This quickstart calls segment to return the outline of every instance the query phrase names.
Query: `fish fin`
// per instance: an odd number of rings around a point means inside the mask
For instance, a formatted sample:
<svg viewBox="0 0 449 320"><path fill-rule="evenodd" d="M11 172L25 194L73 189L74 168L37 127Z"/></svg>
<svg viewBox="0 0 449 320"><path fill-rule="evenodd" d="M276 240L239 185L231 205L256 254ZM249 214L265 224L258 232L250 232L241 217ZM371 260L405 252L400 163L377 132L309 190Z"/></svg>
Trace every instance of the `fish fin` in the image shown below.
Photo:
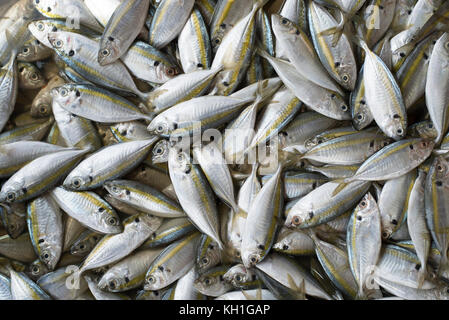
<svg viewBox="0 0 449 320"><path fill-rule="evenodd" d="M353 181L352 178L348 178L344 179L337 179L332 181L340 184L334 189L334 190L331 196L333 197L335 196L345 188L349 183Z"/></svg>
<svg viewBox="0 0 449 320"><path fill-rule="evenodd" d="M427 272L426 265L422 265L419 271L418 272L418 289L421 289L427 276Z"/></svg>
<svg viewBox="0 0 449 320"><path fill-rule="evenodd" d="M305 282L303 278L299 286L296 284L293 278L289 272L287 275L289 286L294 292L297 299L298 300L307 300L305 294L306 293L305 288Z"/></svg>
<svg viewBox="0 0 449 320"><path fill-rule="evenodd" d="M347 21L347 19L345 15L342 11L339 10L340 16L341 16L341 20L340 21L336 27L332 27L318 33L318 36L332 36L332 47L336 46L340 40L344 30L344 27Z"/></svg>
<svg viewBox="0 0 449 320"><path fill-rule="evenodd" d="M441 253L441 258L440 263L438 269L438 273L436 274L441 277L444 273L449 272L449 263L447 255L447 251Z"/></svg>

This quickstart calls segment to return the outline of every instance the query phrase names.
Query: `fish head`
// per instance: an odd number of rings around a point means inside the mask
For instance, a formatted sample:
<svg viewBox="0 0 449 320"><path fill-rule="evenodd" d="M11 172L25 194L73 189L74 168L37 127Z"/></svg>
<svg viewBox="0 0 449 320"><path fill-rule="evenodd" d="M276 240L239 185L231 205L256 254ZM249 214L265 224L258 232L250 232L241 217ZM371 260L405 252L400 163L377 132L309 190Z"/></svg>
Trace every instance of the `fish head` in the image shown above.
<svg viewBox="0 0 449 320"><path fill-rule="evenodd" d="M433 166L434 170L434 174L433 175L435 180L441 180L443 183L443 185L449 185L449 165L448 161L443 157L445 156L440 156L435 158Z"/></svg>
<svg viewBox="0 0 449 320"><path fill-rule="evenodd" d="M326 109L331 110L338 118L338 120L351 120L352 118L350 108L348 105L340 95L331 91L329 91L329 93L321 98Z"/></svg>
<svg viewBox="0 0 449 320"><path fill-rule="evenodd" d="M299 227L308 220L309 220L312 215L313 218L313 212L306 212L308 211L300 208L295 208L296 205L290 209L286 218L284 225L285 227L290 229L294 229Z"/></svg>
<svg viewBox="0 0 449 320"><path fill-rule="evenodd" d="M392 138L397 141L398 141L402 139L406 136L407 122L405 118L398 114L393 115L385 118L383 126L385 129L384 131L387 136Z"/></svg>
<svg viewBox="0 0 449 320"><path fill-rule="evenodd" d="M392 143L392 139L391 139L387 137L384 137L384 138L372 140L369 146L369 152L373 154L377 152L383 148L387 146L391 143Z"/></svg>
<svg viewBox="0 0 449 320"><path fill-rule="evenodd" d="M377 204L373 196L368 192L362 199L356 207L354 211L355 215L354 216L356 220L356 223L364 223L372 217L373 213L377 212Z"/></svg>
<svg viewBox="0 0 449 320"><path fill-rule="evenodd" d="M33 64L26 62L19 62L17 66L19 73L19 80L22 86L27 89L37 89L46 85L46 81L42 74L37 67Z"/></svg>
<svg viewBox="0 0 449 320"><path fill-rule="evenodd" d="M287 37L291 39L293 38L302 36L302 32L301 31L293 22L279 14L272 14L271 18L273 30L277 38L278 37Z"/></svg>
<svg viewBox="0 0 449 320"><path fill-rule="evenodd" d="M40 257L41 260L49 270L54 270L55 267L59 260L60 256L59 254L56 254L56 252L61 252L62 247L56 248L57 247L53 244L49 244L43 241L42 246L39 247L41 248Z"/></svg>
<svg viewBox="0 0 449 320"><path fill-rule="evenodd" d="M369 114L370 112L368 108L362 107L358 107L358 112L353 115L353 117L352 121L353 125L356 130L361 130L366 127L372 122L372 118ZM356 104L361 104L365 105L366 104L365 100L360 100L362 101L357 101Z"/></svg>
<svg viewBox="0 0 449 320"><path fill-rule="evenodd" d="M74 37L75 34L71 32L66 32L63 31L59 32L48 32L47 38L52 47L59 55L67 57L71 57L77 54L82 47L82 43L78 43L80 42Z"/></svg>
<svg viewBox="0 0 449 320"><path fill-rule="evenodd" d="M63 187L69 190L78 191L84 190L88 185L88 184L91 180L88 174L82 174L80 170L74 169L66 178L63 183Z"/></svg>
<svg viewBox="0 0 449 320"><path fill-rule="evenodd" d="M162 115L157 115L151 122L148 126L147 129L150 133L160 136L167 136L170 132L174 130L175 128L174 124L170 123L170 122L167 118Z"/></svg>
<svg viewBox="0 0 449 320"><path fill-rule="evenodd" d="M5 183L2 188L0 194L0 202L3 202L12 203L20 200L22 196L26 193L26 188L24 188L23 184L17 181L15 181L9 184Z"/></svg>
<svg viewBox="0 0 449 320"><path fill-rule="evenodd" d="M43 45L39 40L35 39L33 40L28 42L23 45L20 49L18 53L17 58L19 61L30 61L41 60L40 54L41 55L44 51L49 52L51 52L50 49Z"/></svg>
<svg viewBox="0 0 449 320"><path fill-rule="evenodd" d="M100 46L100 48L98 54L98 63L102 66L108 65L108 64L112 63L117 60L117 57L121 55L120 48L120 39L115 38L111 37L106 38L108 39L102 39Z"/></svg>
<svg viewBox="0 0 449 320"><path fill-rule="evenodd" d="M134 229L135 232L140 233L152 233L156 231L159 227L162 222L162 218L150 214L144 213L140 213L129 217L125 220L123 224L125 229Z"/></svg>
<svg viewBox="0 0 449 320"><path fill-rule="evenodd" d="M166 269L161 266L153 270L152 270L145 276L144 290L150 291L157 290L166 286L167 284L167 280L168 278L166 273Z"/></svg>
<svg viewBox="0 0 449 320"><path fill-rule="evenodd" d="M30 114L34 117L42 118L50 116L52 112L52 99L51 95L44 95L40 96L36 96L32 103Z"/></svg>
<svg viewBox="0 0 449 320"><path fill-rule="evenodd" d="M71 246L70 251L71 255L83 256L89 253L93 248L96 245L99 235L95 235L94 234L93 239L86 239L84 238L77 241Z"/></svg>
<svg viewBox="0 0 449 320"><path fill-rule="evenodd" d="M104 231L109 234L115 234L120 233L123 231L123 227L121 222L117 214L113 208L102 204L97 209L96 215L97 215L99 224Z"/></svg>
<svg viewBox="0 0 449 320"><path fill-rule="evenodd" d="M292 239L288 237L285 237L280 240L273 245L273 249L277 250L282 251L288 250L292 245Z"/></svg>
<svg viewBox="0 0 449 320"><path fill-rule="evenodd" d="M104 183L105 190L106 189L113 197L122 201L128 201L131 199L129 190L128 190L121 185L121 184L114 181L108 181Z"/></svg>
<svg viewBox="0 0 449 320"><path fill-rule="evenodd" d="M242 261L244 265L246 268L250 268L255 267L257 263L258 263L263 259L262 254L262 250L258 249L242 250Z"/></svg>
<svg viewBox="0 0 449 320"><path fill-rule="evenodd" d="M435 143L435 142L431 140L421 139L416 139L416 141L415 141L408 146L408 149L410 161L419 161L420 163L428 157L431 153L434 147Z"/></svg>
<svg viewBox="0 0 449 320"><path fill-rule="evenodd" d="M49 272L49 270L45 264L40 260L38 259L33 262L29 265L25 271L25 272L31 279L35 281L43 275Z"/></svg>
<svg viewBox="0 0 449 320"><path fill-rule="evenodd" d="M205 274L196 279L193 284L194 288L203 294L207 295L214 296L216 292L221 292L222 290L223 285L225 285L225 281L222 274L217 275L211 274Z"/></svg>
<svg viewBox="0 0 449 320"><path fill-rule="evenodd" d="M169 143L167 140L162 140L155 144L153 148L152 153L152 162L156 164L159 163L164 163L168 161L169 151L170 148Z"/></svg>
<svg viewBox="0 0 449 320"><path fill-rule="evenodd" d="M58 19L59 18L64 18L60 16L55 16L54 12L58 7L58 1L56 0L34 0L34 5L35 7L42 15Z"/></svg>
<svg viewBox="0 0 449 320"><path fill-rule="evenodd" d="M46 46L52 49L52 45L48 39L48 34L52 32L56 32L57 31L57 27L48 20L38 20L36 21L30 22L28 25L28 29L36 39Z"/></svg>
<svg viewBox="0 0 449 320"><path fill-rule="evenodd" d="M221 262L221 251L218 245L215 241L210 241L210 242L203 244L207 247L200 246L198 254L196 260L196 266L198 273L202 273L217 265Z"/></svg>
<svg viewBox="0 0 449 320"><path fill-rule="evenodd" d="M98 283L98 287L102 290L106 291L115 292L119 291L126 283L125 279L125 275L122 276L118 270L108 270L101 278Z"/></svg>
<svg viewBox="0 0 449 320"><path fill-rule="evenodd" d="M183 174L189 174L192 169L191 159L187 153L177 149L176 147L171 147L169 150L168 163L171 171Z"/></svg>
<svg viewBox="0 0 449 320"><path fill-rule="evenodd" d="M54 88L51 90L51 94L55 102L56 102L62 107L68 111L75 108L79 106L81 102L81 94L79 90L78 91L75 85L67 84L60 87Z"/></svg>
<svg viewBox="0 0 449 320"><path fill-rule="evenodd" d="M241 287L244 283L248 282L248 272L246 268L245 268L243 264L238 264L227 271L223 277L227 282L232 283L233 286L237 287Z"/></svg>

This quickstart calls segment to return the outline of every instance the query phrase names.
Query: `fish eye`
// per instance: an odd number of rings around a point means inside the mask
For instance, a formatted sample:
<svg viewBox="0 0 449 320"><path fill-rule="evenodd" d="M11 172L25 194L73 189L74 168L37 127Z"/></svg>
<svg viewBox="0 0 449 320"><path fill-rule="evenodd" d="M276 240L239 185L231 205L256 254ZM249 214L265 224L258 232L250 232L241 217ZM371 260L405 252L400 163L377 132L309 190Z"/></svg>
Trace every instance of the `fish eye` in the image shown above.
<svg viewBox="0 0 449 320"><path fill-rule="evenodd" d="M445 48L448 49L449 49L449 42L446 42L445 44Z"/></svg>
<svg viewBox="0 0 449 320"><path fill-rule="evenodd" d="M242 279L240 275L236 275L235 280L238 282L240 282Z"/></svg>
<svg viewBox="0 0 449 320"><path fill-rule="evenodd" d="M68 90L64 88L62 88L59 92L61 96L67 96L68 92Z"/></svg>
<svg viewBox="0 0 449 320"><path fill-rule="evenodd" d="M113 217L112 217L108 219L108 223L111 225L115 225L117 222L117 220Z"/></svg>
<svg viewBox="0 0 449 320"><path fill-rule="evenodd" d="M157 130L157 132L163 133L164 129L165 128L161 125L159 125L156 130Z"/></svg>
<svg viewBox="0 0 449 320"><path fill-rule="evenodd" d="M397 132L398 135L402 135L403 134L403 130L402 129L398 129Z"/></svg>
<svg viewBox="0 0 449 320"><path fill-rule="evenodd" d="M57 48L61 48L63 44L64 43L60 40L55 40L57 41L54 41L53 45Z"/></svg>
<svg viewBox="0 0 449 320"><path fill-rule="evenodd" d="M428 143L426 142L421 142L421 147L423 148L427 148L428 147Z"/></svg>
<svg viewBox="0 0 449 320"><path fill-rule="evenodd" d="M105 57L110 55L110 51L107 49L103 49L101 52L102 56L104 56Z"/></svg>
<svg viewBox="0 0 449 320"><path fill-rule="evenodd" d="M47 106L42 104L43 105L39 105L38 109L40 113L44 114L47 113Z"/></svg>
<svg viewBox="0 0 449 320"><path fill-rule="evenodd" d="M170 76L174 76L176 73L175 69L171 68L170 68L167 70L167 74Z"/></svg>
<svg viewBox="0 0 449 320"><path fill-rule="evenodd" d="M108 284L109 288L111 289L115 289L116 286L116 282L113 280L111 280Z"/></svg>
<svg viewBox="0 0 449 320"><path fill-rule="evenodd" d="M216 38L214 41L215 44L219 44L220 43L220 39Z"/></svg>
<svg viewBox="0 0 449 320"><path fill-rule="evenodd" d="M48 260L50 257L50 255L46 252L44 252L41 257L45 260Z"/></svg>
<svg viewBox="0 0 449 320"><path fill-rule="evenodd" d="M38 274L40 270L41 269L37 266L33 266L32 269L32 273L34 274Z"/></svg>
<svg viewBox="0 0 449 320"><path fill-rule="evenodd" d="M9 230L11 231L15 231L16 227L14 224L10 224L9 226Z"/></svg>
<svg viewBox="0 0 449 320"><path fill-rule="evenodd" d="M45 27L43 23L39 23L37 24L37 28L39 31L43 31Z"/></svg>
<svg viewBox="0 0 449 320"><path fill-rule="evenodd" d="M10 201L14 201L16 197L14 192L8 192L7 195L7 200Z"/></svg>
<svg viewBox="0 0 449 320"><path fill-rule="evenodd" d="M346 105L342 105L341 108L344 112L348 111L348 107Z"/></svg>
<svg viewBox="0 0 449 320"><path fill-rule="evenodd" d="M367 205L366 201L362 201L360 204L361 207L363 208L367 206Z"/></svg>
<svg viewBox="0 0 449 320"><path fill-rule="evenodd" d="M162 148L157 148L156 151L157 154L162 154L163 151Z"/></svg>
<svg viewBox="0 0 449 320"><path fill-rule="evenodd" d="M439 165L438 164L437 169L439 172L443 172L444 170L443 166Z"/></svg>
<svg viewBox="0 0 449 320"><path fill-rule="evenodd" d="M344 82L348 82L349 80L349 76L346 74L345 73L342 77L342 79Z"/></svg>
<svg viewBox="0 0 449 320"><path fill-rule="evenodd" d="M74 179L73 179L72 183L72 187L77 188L79 188L81 186L82 182L80 178L76 178Z"/></svg>
<svg viewBox="0 0 449 320"><path fill-rule="evenodd" d="M362 217L361 216L357 216L357 220L360 221L362 220Z"/></svg>
<svg viewBox="0 0 449 320"><path fill-rule="evenodd" d="M356 119L360 121L363 120L363 115L362 114L358 114L356 118Z"/></svg>
<svg viewBox="0 0 449 320"><path fill-rule="evenodd" d="M334 94L332 93L330 97L332 98L330 99L335 99L336 98L336 94Z"/></svg>
<svg viewBox="0 0 449 320"><path fill-rule="evenodd" d="M202 263L204 264L208 264L209 263L209 259L205 257L205 258L202 259Z"/></svg>
<svg viewBox="0 0 449 320"><path fill-rule="evenodd" d="M39 75L37 73L33 73L31 76L31 79L35 81L39 79Z"/></svg>
<svg viewBox="0 0 449 320"><path fill-rule="evenodd" d="M295 216L292 221L292 223L296 226L300 224L301 223L301 219L297 216Z"/></svg>
<svg viewBox="0 0 449 320"><path fill-rule="evenodd" d="M83 244L81 244L79 248L82 250L85 249L85 245Z"/></svg>
<svg viewBox="0 0 449 320"><path fill-rule="evenodd" d="M155 277L151 276L149 277L148 277L147 281L150 283L155 283L156 281Z"/></svg>
<svg viewBox="0 0 449 320"><path fill-rule="evenodd" d="M204 281L205 284L208 285L212 282L211 281L209 278L206 278Z"/></svg>
<svg viewBox="0 0 449 320"><path fill-rule="evenodd" d="M24 53L28 53L29 52L29 48L28 47L24 47L22 51Z"/></svg>
<svg viewBox="0 0 449 320"><path fill-rule="evenodd" d="M287 19L282 19L281 23L285 25L289 22L288 21Z"/></svg>

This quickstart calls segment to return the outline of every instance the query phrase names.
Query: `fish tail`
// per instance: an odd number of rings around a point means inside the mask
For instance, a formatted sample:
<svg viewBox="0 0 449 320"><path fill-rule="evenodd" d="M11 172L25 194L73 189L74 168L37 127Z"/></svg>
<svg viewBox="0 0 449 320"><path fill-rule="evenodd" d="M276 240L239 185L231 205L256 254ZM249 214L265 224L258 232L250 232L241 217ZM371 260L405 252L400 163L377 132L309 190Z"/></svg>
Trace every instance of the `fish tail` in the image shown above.
<svg viewBox="0 0 449 320"><path fill-rule="evenodd" d="M449 272L449 263L447 255L447 249L446 247L445 252L442 252L441 257L441 258L438 270L438 276L441 276L446 273Z"/></svg>
<svg viewBox="0 0 449 320"><path fill-rule="evenodd" d="M341 19L337 26L324 30L318 33L318 36L332 36L332 47L335 47L339 41L343 33L343 30L346 23L348 19L342 11L339 11L341 18Z"/></svg>
<svg viewBox="0 0 449 320"><path fill-rule="evenodd" d="M427 270L426 265L423 265L418 272L418 289L421 289L427 276Z"/></svg>

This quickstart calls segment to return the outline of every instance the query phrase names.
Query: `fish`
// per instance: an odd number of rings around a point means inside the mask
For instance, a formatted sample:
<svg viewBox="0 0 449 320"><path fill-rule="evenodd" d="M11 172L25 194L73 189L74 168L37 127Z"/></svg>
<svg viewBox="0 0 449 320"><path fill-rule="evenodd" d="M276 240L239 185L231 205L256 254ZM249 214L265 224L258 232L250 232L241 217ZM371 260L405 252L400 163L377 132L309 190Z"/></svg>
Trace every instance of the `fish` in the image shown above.
<svg viewBox="0 0 449 320"><path fill-rule="evenodd" d="M173 78L182 72L174 61L172 57L146 43L141 41L136 41L122 57L121 60L125 66L129 69L131 74L140 79L154 85L162 84ZM146 95L144 100L149 99Z"/></svg>
<svg viewBox="0 0 449 320"><path fill-rule="evenodd" d="M200 9L194 8L187 22L178 37L178 48L183 71L187 74L199 70L205 70L210 69L212 61L211 44L209 35L206 24L200 11Z"/></svg>
<svg viewBox="0 0 449 320"><path fill-rule="evenodd" d="M161 192L146 185L141 183L129 180L112 180L104 183L104 188L108 191L110 195L123 202L135 208L141 212L144 212L165 218L177 218L185 216L185 214L180 205L166 196Z"/></svg>
<svg viewBox="0 0 449 320"><path fill-rule="evenodd" d="M62 254L63 238L63 229L62 214L59 207L50 195L51 194L46 194L35 199L28 204L27 211L27 221L30 237L36 252L36 254L49 270L54 270Z"/></svg>
<svg viewBox="0 0 449 320"><path fill-rule="evenodd" d="M428 74L426 84L426 93L431 89L434 94L426 94L426 103L430 117L438 133L438 137L434 140L438 143L442 140L443 136L447 131L449 127L449 124L447 120L446 108L448 104L448 97L447 93L448 81L447 72L449 49L449 33L445 32L437 41L429 61Z"/></svg>
<svg viewBox="0 0 449 320"><path fill-rule="evenodd" d="M162 219L157 217L152 216L145 213L141 213L130 217L123 221L123 232L104 236L89 254L83 262L80 268L77 272L80 275L87 271L115 263L127 256L141 245L160 226Z"/></svg>
<svg viewBox="0 0 449 320"><path fill-rule="evenodd" d="M151 117L143 113L141 109L120 96L91 85L84 85L66 84L52 90L52 94L54 102L58 103L61 107L69 112L84 118L97 122L108 123L123 122L141 119L146 119L151 120Z"/></svg>
<svg viewBox="0 0 449 320"><path fill-rule="evenodd" d="M27 62L18 62L17 65L18 74L19 88L25 90L32 90L39 89L46 85L46 80L40 71L36 66L31 63Z"/></svg>
<svg viewBox="0 0 449 320"><path fill-rule="evenodd" d="M144 290L158 290L166 287L190 271L194 264L194 259L195 251L199 243L200 235L199 231L192 234L173 243L168 246L157 256L148 269L145 278Z"/></svg>
<svg viewBox="0 0 449 320"><path fill-rule="evenodd" d="M102 234L116 234L122 232L123 230L120 220L115 210L99 196L92 192L76 192L67 190L61 187L56 187L51 191L51 195L58 205L62 209L72 218L76 220L83 225ZM71 242L68 246L72 246ZM76 236L73 242L78 237Z"/></svg>
<svg viewBox="0 0 449 320"><path fill-rule="evenodd" d="M376 265L379 258L382 245L381 226L381 217L379 208L373 196L368 192L362 199L356 207L353 212L348 225L347 236L347 244L349 263L353 275L358 285L357 297L360 299L364 298L366 294L366 289L371 289L368 283L370 277L374 271L373 269Z"/></svg>
<svg viewBox="0 0 449 320"><path fill-rule="evenodd" d="M446 178L448 171L448 161L441 156L439 156L434 158L431 166L426 178L424 189L425 211L426 221L433 240L441 253L441 259L438 270L438 274L442 274L447 268L447 261L448 241L444 229L446 224L445 213L448 207L447 203L447 199L445 195L447 188L445 187L446 183ZM422 280L419 284L422 285Z"/></svg>
<svg viewBox="0 0 449 320"><path fill-rule="evenodd" d="M162 249L149 249L145 250L141 250L125 258L111 267L100 279L98 283L98 289L111 292L122 292L139 287L143 284L146 272L156 257L161 253Z"/></svg>
<svg viewBox="0 0 449 320"><path fill-rule="evenodd" d="M66 174L80 161L82 156L86 154L86 150L70 149L44 155L30 162L15 173L3 184L0 194L0 201L9 203L16 202L22 202L38 196L55 186L62 178Z"/></svg>
<svg viewBox="0 0 449 320"><path fill-rule="evenodd" d="M119 4L112 15L109 19L101 38L100 45L98 52L98 63L103 66L114 62L124 55L136 38L144 25L147 14L150 4L150 0L133 0L129 1L124 1Z"/></svg>
<svg viewBox="0 0 449 320"><path fill-rule="evenodd" d="M168 164L169 168L169 174L175 191L178 196L179 202L183 210L195 226L205 234L209 236L218 243L219 247L224 247L219 235L218 226L218 213L213 192L203 172L198 164L193 163L191 158L185 152L181 152L175 148L170 148Z"/></svg>
<svg viewBox="0 0 449 320"><path fill-rule="evenodd" d="M241 254L243 264L248 268L255 266L263 260L270 250L274 242L279 226L279 222L283 208L283 193L281 180L282 166L280 164L274 175L262 187L253 200L248 210L244 231L242 235Z"/></svg>
<svg viewBox="0 0 449 320"><path fill-rule="evenodd" d="M105 147L92 154L79 163L66 177L62 185L71 190L83 191L87 190L91 190L100 186L105 182L109 180L113 180L127 173L137 166L147 155L151 147L154 143L155 139L143 140L126 142Z"/></svg>
<svg viewBox="0 0 449 320"><path fill-rule="evenodd" d="M164 47L179 35L189 18L194 5L195 0L184 0L180 2L177 0L162 0L160 4L158 5L153 17L149 31L149 38L148 40L149 44L159 49Z"/></svg>

